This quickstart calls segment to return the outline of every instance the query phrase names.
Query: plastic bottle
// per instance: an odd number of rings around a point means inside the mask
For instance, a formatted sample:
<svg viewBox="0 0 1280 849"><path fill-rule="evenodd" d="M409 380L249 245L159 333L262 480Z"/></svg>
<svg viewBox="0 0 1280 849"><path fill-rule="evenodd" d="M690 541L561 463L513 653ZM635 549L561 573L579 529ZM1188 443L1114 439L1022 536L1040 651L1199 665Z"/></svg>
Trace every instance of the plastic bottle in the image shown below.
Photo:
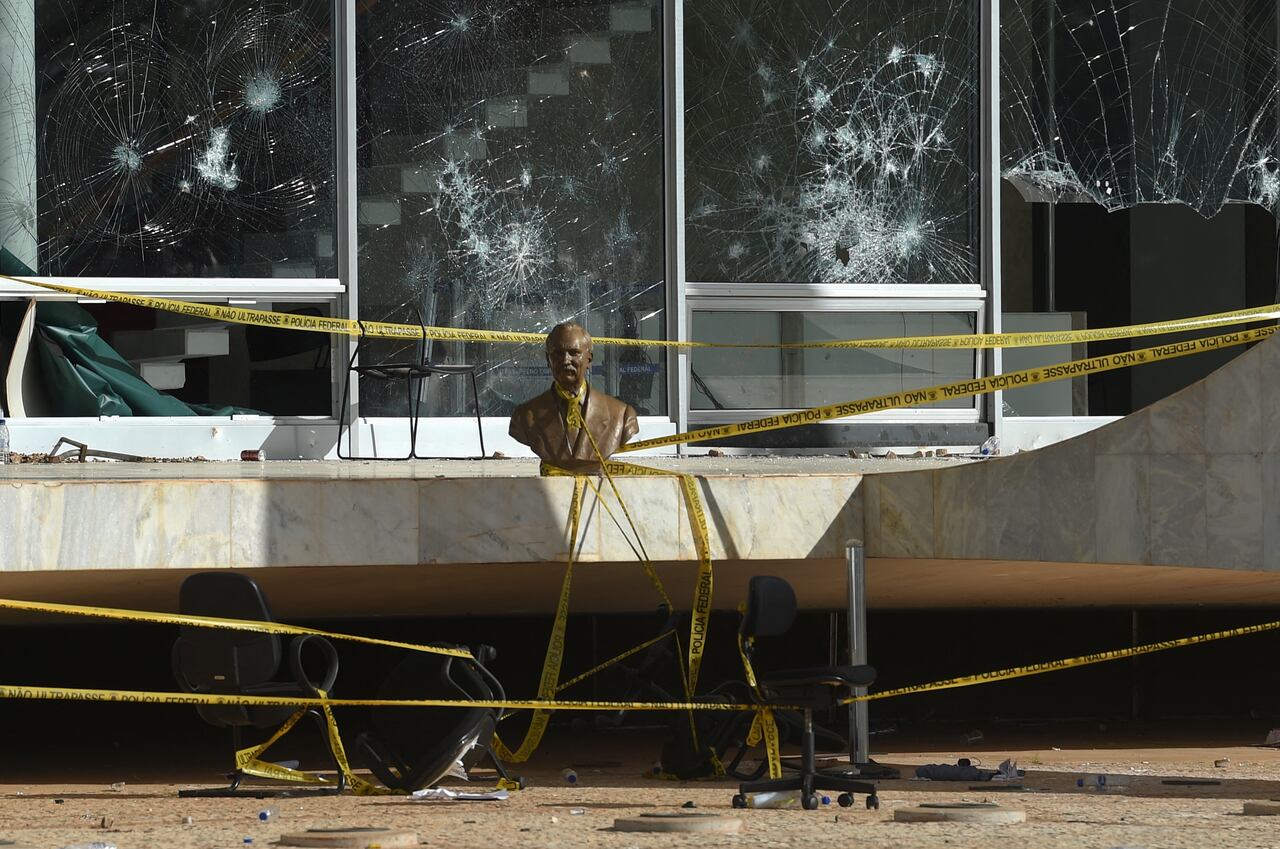
<svg viewBox="0 0 1280 849"><path fill-rule="evenodd" d="M760 809L797 808L802 807L800 790L776 791L752 793L748 795L748 807ZM829 796L819 794L819 801L821 805L828 805L832 802Z"/></svg>
<svg viewBox="0 0 1280 849"><path fill-rule="evenodd" d="M983 456L992 456L1000 454L1000 441L999 437L993 435L985 440L982 444L979 450L979 454Z"/></svg>
<svg viewBox="0 0 1280 849"><path fill-rule="evenodd" d="M578 775L574 769L566 768L561 771L562 778L569 784L576 784L578 781Z"/></svg>
<svg viewBox="0 0 1280 849"><path fill-rule="evenodd" d="M278 814L278 809L273 807L269 807L258 812L258 819L262 822L268 822Z"/></svg>
<svg viewBox="0 0 1280 849"><path fill-rule="evenodd" d="M8 463L10 447L9 431L3 415L0 415L0 464Z"/></svg>

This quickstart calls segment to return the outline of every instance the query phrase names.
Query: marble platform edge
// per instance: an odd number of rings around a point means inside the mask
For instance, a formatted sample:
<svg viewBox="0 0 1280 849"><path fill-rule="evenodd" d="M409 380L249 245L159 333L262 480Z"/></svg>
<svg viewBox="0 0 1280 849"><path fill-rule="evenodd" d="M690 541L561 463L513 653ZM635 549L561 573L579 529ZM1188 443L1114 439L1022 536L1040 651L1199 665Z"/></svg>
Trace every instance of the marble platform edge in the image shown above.
<svg viewBox="0 0 1280 849"><path fill-rule="evenodd" d="M869 476L864 486L869 557L953 558L1183 566L1280 572L1280 376L1280 338L1273 336L1254 346L1202 380L1135 413L1086 434L1033 451L967 465Z"/></svg>
<svg viewBox="0 0 1280 849"><path fill-rule="evenodd" d="M489 478L147 480L51 481L0 484L0 540L6 541L0 571L249 567L262 566L376 566L463 563L519 563L564 561L569 553L568 507L574 483L570 478L513 477L497 488ZM698 477L699 492L707 517L712 558L753 560L843 557L844 540L860 535L864 525L859 474ZM697 555L684 496L675 478L634 478L617 480L651 559L696 562ZM582 562L634 560L625 516L602 484L603 497L588 491L575 556Z"/></svg>

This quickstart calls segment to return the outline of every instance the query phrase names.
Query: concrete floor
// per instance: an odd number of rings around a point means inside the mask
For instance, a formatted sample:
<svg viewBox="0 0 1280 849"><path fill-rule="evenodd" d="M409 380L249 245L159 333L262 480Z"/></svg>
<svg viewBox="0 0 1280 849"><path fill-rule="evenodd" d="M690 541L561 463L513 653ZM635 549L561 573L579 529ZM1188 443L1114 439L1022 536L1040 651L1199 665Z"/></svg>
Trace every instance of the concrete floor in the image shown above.
<svg viewBox="0 0 1280 849"><path fill-rule="evenodd" d="M176 791L190 776L144 777L139 784L126 770L81 769L60 763L57 777L18 779L19 763L0 787L0 839L40 849L80 845L178 849L275 845L285 835L313 828L378 827L414 831L423 846L472 847L709 847L807 847L845 845L886 849L908 846L932 849L983 849L995 845L1066 849L1262 847L1276 846L1275 818L1242 816L1243 801L1280 797L1280 751L1243 747L1113 750L1054 750L1047 738L1043 748L982 754L984 765L1012 756L1028 772L1017 790L994 783L908 781L915 764L956 760L954 751L876 753L877 760L900 767L903 779L879 782L880 810L867 811L859 796L852 807L825 806L819 810L733 810L728 803L735 787L731 781L675 783L642 777L647 765L632 752L565 746L547 748L521 770L531 787L502 802L428 802L393 796L273 799L178 799ZM649 813L696 813L738 817L742 832L732 836L639 834L615 831L614 819ZM1026 812L1025 824L895 823L894 810L921 803L986 802ZM1105 793L1075 787L1078 776L1101 773L1128 777L1124 789ZM568 786L560 776L561 766L575 764L580 783ZM200 785L213 786L217 776L196 778ZM274 814L264 823L258 813L269 806ZM1198 785L1164 783L1189 780L1215 782ZM1217 758L1227 758L1225 769L1212 766Z"/></svg>

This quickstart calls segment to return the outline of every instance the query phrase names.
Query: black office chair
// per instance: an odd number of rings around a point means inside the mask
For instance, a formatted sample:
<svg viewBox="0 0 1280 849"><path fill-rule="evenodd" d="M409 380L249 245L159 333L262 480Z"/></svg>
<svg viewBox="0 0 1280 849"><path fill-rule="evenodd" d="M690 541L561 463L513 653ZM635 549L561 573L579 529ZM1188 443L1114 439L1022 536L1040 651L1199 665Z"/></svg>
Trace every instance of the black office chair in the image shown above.
<svg viewBox="0 0 1280 849"><path fill-rule="evenodd" d="M874 783L820 773L816 769L815 738L812 715L814 710L835 707L841 698L851 695L853 688L869 686L875 679L875 670L868 665L815 667L757 673L760 690L755 701L763 705L795 705L803 708L802 759L799 775L742 783L732 801L733 807L747 807L747 793L800 790L803 808L812 810L819 806L818 790L839 791L838 804L843 807L852 806L854 793L867 794L866 807L874 810L880 806ZM743 651L750 659L755 638L783 636L790 628L796 615L796 600L793 588L783 578L756 575L750 581L746 608L739 631L739 639Z"/></svg>
<svg viewBox="0 0 1280 849"><path fill-rule="evenodd" d="M354 746L356 760L371 771L386 787L407 793L437 784L459 762L468 773L487 757L504 783L522 789L523 779L510 777L491 747L500 711L487 707L375 707L370 709L370 731L357 736ZM475 653L476 661L444 655L413 654L396 665L381 686L377 699L455 699L501 701L506 695L500 683L486 668L497 652L483 645Z"/></svg>
<svg viewBox="0 0 1280 849"><path fill-rule="evenodd" d="M340 411L337 452L340 459L372 460L377 459L417 459L417 436L423 383L431 376L469 375L480 447L480 459L486 457L476 375L476 371L483 363L449 364L433 362L431 358L432 342L428 337L421 311L414 307L413 312L422 331L422 336L416 343L414 356L410 358L394 356L389 359L369 364L357 364L357 360L370 355L370 339L365 333L364 322L358 321L360 335L351 357L346 375ZM404 381L410 432L410 447L407 456L390 458L373 455L358 456L350 454L350 432L348 403L352 372L366 378L390 382ZM347 432L348 454L342 453L342 435L344 428Z"/></svg>
<svg viewBox="0 0 1280 849"><path fill-rule="evenodd" d="M292 680L276 680L284 659L281 636L274 634L183 625L172 650L173 674L180 688L187 693L265 696L319 697L318 689L330 692L338 672L338 654L330 642L316 635L295 636L288 645L288 666ZM179 611L185 614L257 621L273 621L266 598L254 580L243 573L228 570L193 574L180 585ZM242 750L242 729L276 729L298 710L293 706L197 705L198 716L213 726L231 728L235 751ZM226 788L181 790L180 797L298 795L298 791L267 788L239 789L245 774L238 769L230 774L231 784ZM319 648L324 660L324 673L319 684L312 681L303 667L303 648ZM327 723L318 710L307 711L317 722L328 747ZM339 769L336 785L322 793L341 793L346 781Z"/></svg>

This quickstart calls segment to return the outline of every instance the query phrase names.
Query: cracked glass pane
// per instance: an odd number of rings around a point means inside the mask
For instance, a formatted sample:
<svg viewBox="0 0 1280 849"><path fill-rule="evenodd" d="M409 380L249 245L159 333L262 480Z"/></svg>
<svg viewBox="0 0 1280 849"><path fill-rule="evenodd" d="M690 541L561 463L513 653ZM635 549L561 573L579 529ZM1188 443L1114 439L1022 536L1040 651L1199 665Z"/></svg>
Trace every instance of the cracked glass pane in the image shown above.
<svg viewBox="0 0 1280 849"><path fill-rule="evenodd" d="M917 389L973 377L976 359L972 349L888 349L882 350L774 349L694 349L691 353L691 410L797 409ZM974 333L975 313L877 312L781 312L709 310L694 312L700 341L773 345L835 341L840 339ZM973 409L974 401L970 396L924 405L931 408Z"/></svg>
<svg viewBox="0 0 1280 849"><path fill-rule="evenodd" d="M976 222L979 194L976 159L978 122L976 4L970 0L927 3L887 0L871 3L826 0L780 3L758 0L703 0L686 5L686 177L688 278L692 281L965 284L977 280Z"/></svg>
<svg viewBox="0 0 1280 849"><path fill-rule="evenodd" d="M579 320L595 335L656 339L664 337L661 13L656 2L591 3L536 0L383 0L358 7L359 276L361 318L504 330L546 331L560 321ZM435 343L430 352L437 361L478 363L483 414L498 416L546 389L550 377L540 345ZM593 382L651 416L666 410L665 365L655 348L596 347ZM471 413L470 389L460 381L431 381L424 397L424 415L466 415ZM360 390L364 415L403 415L404 387L368 382ZM416 354L389 344L373 347L367 362Z"/></svg>
<svg viewBox="0 0 1280 849"><path fill-rule="evenodd" d="M1010 0L1001 6L1002 308L1005 331L1063 329L1149 322L1268 304L1276 301L1276 206L1280 193L1280 162L1277 158L1277 15L1274 1L1146 0L1107 4L1073 0ZM1130 370L1094 374L1063 384L1005 392L1005 414L1022 416L1125 415L1207 376L1241 351L1229 349ZM1005 370L1149 346L1152 339L1005 352ZM1187 336L1160 336L1167 343Z"/></svg>
<svg viewBox="0 0 1280 849"><path fill-rule="evenodd" d="M1143 203L1181 203L1209 218L1230 201L1250 202L1273 211L1280 196L1280 162L1277 158L1277 19L1275 2L1203 0L1133 0L1114 4L1075 0L1014 0L1002 4L1002 172L1027 201L1087 201L1113 211Z"/></svg>
<svg viewBox="0 0 1280 849"><path fill-rule="evenodd" d="M327 2L116 0L7 0L0 6L0 226L6 270L62 275L213 277L312 277L333 275L334 164L331 15Z"/></svg>

